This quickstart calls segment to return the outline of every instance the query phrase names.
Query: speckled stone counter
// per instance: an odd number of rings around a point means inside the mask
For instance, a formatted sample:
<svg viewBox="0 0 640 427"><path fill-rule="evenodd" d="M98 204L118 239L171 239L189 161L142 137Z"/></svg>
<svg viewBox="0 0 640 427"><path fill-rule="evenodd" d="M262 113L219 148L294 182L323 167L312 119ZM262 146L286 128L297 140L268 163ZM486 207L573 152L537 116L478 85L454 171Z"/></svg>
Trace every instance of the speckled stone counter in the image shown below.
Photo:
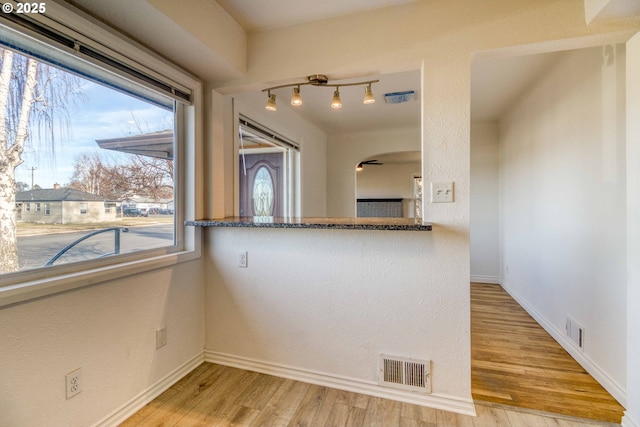
<svg viewBox="0 0 640 427"><path fill-rule="evenodd" d="M234 227L265 228L314 229L342 229L365 230L381 230L386 231L390 230L401 231L432 231L431 224L420 222L416 223L413 219L401 218L309 218L305 217L301 218L243 217L229 217L221 219L204 219L184 222L187 226L210 227Z"/></svg>

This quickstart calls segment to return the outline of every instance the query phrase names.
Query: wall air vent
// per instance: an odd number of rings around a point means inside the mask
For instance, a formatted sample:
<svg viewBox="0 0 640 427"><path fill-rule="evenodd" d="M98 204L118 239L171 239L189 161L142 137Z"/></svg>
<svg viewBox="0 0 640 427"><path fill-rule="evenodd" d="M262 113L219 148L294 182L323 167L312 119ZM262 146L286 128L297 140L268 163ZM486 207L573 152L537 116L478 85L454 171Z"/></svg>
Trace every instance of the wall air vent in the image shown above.
<svg viewBox="0 0 640 427"><path fill-rule="evenodd" d="M379 362L379 385L417 392L426 393L431 393L430 368L430 360L421 360L384 355L380 355Z"/></svg>
<svg viewBox="0 0 640 427"><path fill-rule="evenodd" d="M568 315L566 323L566 335L570 338L571 342L577 346L581 351L584 351L584 336L585 330L583 326L575 320Z"/></svg>

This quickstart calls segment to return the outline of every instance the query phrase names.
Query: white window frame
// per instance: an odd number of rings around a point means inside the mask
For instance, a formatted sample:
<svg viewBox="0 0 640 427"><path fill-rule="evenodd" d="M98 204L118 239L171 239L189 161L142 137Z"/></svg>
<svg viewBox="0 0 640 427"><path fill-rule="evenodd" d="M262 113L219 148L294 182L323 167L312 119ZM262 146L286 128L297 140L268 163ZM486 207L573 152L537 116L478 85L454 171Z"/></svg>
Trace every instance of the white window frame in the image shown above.
<svg viewBox="0 0 640 427"><path fill-rule="evenodd" d="M195 220L202 213L202 167L198 159L202 159L202 112L203 104L202 83L192 76L110 28L96 24L94 20L70 5L48 2L46 14L30 16L35 20L64 33L73 35L76 39L106 53L131 67L159 76L191 91L191 105L178 104L175 112L176 158L175 242L175 246L147 250L97 259L18 272L1 274L0 279L0 307L113 280L124 277L197 259L201 257L201 229L184 226L185 220Z"/></svg>

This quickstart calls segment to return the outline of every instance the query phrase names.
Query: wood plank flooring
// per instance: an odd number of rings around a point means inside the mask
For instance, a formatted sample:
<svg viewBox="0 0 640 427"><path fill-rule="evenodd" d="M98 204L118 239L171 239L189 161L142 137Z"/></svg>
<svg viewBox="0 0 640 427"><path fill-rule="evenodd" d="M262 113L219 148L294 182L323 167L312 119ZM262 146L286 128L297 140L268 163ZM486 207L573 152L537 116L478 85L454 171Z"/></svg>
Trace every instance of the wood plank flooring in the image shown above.
<svg viewBox="0 0 640 427"><path fill-rule="evenodd" d="M237 426L260 427L300 426L317 427L534 427L563 427L612 426L612 424L530 412L521 412L508 408L482 404L476 404L477 417L468 416L319 386L208 363L204 363L122 424L121 427L167 427L171 426L190 427L224 427Z"/></svg>
<svg viewBox="0 0 640 427"><path fill-rule="evenodd" d="M376 427L489 427L506 426L529 427L553 427L608 426L619 425L624 409L589 375L498 285L471 284L472 393L476 404L477 418L414 405L406 404L208 363L201 365L121 425L125 427L188 426L249 426Z"/></svg>
<svg viewBox="0 0 640 427"><path fill-rule="evenodd" d="M624 408L601 386L514 300L498 285L471 283L472 394L475 401L484 401L573 416L620 423Z"/></svg>

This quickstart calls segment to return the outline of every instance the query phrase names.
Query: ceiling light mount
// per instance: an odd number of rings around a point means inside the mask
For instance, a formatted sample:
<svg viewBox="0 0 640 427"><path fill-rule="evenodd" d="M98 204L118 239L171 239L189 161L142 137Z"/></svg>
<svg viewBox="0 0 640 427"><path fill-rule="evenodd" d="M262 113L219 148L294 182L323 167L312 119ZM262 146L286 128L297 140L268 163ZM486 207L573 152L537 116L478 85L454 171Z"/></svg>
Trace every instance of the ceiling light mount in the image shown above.
<svg viewBox="0 0 640 427"><path fill-rule="evenodd" d="M293 94L291 98L291 104L295 106L302 105L302 99L300 93L300 87L305 85L325 87L334 87L335 89L331 104L331 108L338 109L342 107L342 102L340 98L339 88L349 86L365 86L365 95L363 103L368 104L374 103L375 99L371 90L371 85L380 81L378 80L371 80L358 82L335 84L329 83L328 77L323 74L315 74L307 76L307 82L294 83L275 86L263 89L262 92L267 92L268 98L266 109L272 111L276 111L275 94L270 93L273 90L284 88L293 87Z"/></svg>
<svg viewBox="0 0 640 427"><path fill-rule="evenodd" d="M323 86L327 85L328 81L329 81L327 76L322 74L315 74L307 77L308 81L308 83L314 86Z"/></svg>

